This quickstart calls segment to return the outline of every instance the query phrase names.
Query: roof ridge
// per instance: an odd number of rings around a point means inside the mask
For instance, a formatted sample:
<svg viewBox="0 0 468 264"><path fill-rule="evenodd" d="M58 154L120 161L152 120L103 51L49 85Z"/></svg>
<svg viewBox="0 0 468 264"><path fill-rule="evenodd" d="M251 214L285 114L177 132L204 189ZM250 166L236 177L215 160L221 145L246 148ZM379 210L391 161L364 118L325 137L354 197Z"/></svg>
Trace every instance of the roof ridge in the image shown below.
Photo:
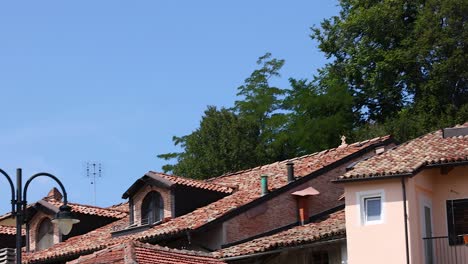
<svg viewBox="0 0 468 264"><path fill-rule="evenodd" d="M368 179L380 177L395 177L412 175L423 169L428 165L440 165L450 163L464 162L468 161L468 150L466 150L467 142L468 137L451 137L443 138L444 128L429 132L407 141L381 154L376 155L365 161L359 163L351 170L338 177L334 182L357 180ZM467 126L468 122L462 125Z"/></svg>
<svg viewBox="0 0 468 264"><path fill-rule="evenodd" d="M260 165L255 167L242 170L234 172L229 172L222 175L207 179L208 180L204 180L208 182L214 181L218 179L248 172L260 169L263 167L287 162L294 161L311 157L333 151L346 149L351 146L353 147L357 145L362 145L371 142L376 142L382 140L386 140L392 137L389 133L388 135L381 136L361 141L354 142L345 146L340 146L315 152L292 158L274 162L272 163Z"/></svg>
<svg viewBox="0 0 468 264"><path fill-rule="evenodd" d="M173 175L161 172L153 171L151 170L148 172L161 175L169 177L174 177L197 182L202 183L208 183L204 180L196 179L184 176ZM224 186L214 183L210 183L208 184L212 184L224 187Z"/></svg>
<svg viewBox="0 0 468 264"><path fill-rule="evenodd" d="M185 185L182 183L177 181L187 181L186 185L187 184L202 184L210 186L208 189L213 188L220 188L225 190L218 190L218 191L230 193L234 192L237 188L236 186L230 186L216 183L205 180L195 179L183 176L172 175L164 173L152 171L149 171L150 174L154 174L151 176L155 176L163 178L166 180L171 181L175 184L180 184ZM152 175L147 175L150 176Z"/></svg>
<svg viewBox="0 0 468 264"><path fill-rule="evenodd" d="M86 207L98 209L108 210L110 211L123 212L122 210L118 210L113 208L106 207L102 207L94 205L85 204L73 202L67 202L68 205L74 205ZM49 202L51 200L55 201L53 202L62 203L63 205L63 201L59 201L54 199L45 199L43 198L44 201ZM122 202L121 204L123 204Z"/></svg>

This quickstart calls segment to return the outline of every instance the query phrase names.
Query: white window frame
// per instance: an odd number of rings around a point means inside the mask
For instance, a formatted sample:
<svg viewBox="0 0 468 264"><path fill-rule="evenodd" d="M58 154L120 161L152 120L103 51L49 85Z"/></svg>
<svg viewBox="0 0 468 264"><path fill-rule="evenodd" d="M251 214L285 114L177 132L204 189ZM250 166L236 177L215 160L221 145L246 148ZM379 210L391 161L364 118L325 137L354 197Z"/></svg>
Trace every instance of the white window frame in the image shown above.
<svg viewBox="0 0 468 264"><path fill-rule="evenodd" d="M385 193L383 189L379 189L377 190L373 190L358 192L356 194L357 196L359 216L359 223L364 226L368 225L383 224L385 221ZM381 204L381 212L380 219L378 220L367 220L366 207L365 203L368 198L380 198Z"/></svg>

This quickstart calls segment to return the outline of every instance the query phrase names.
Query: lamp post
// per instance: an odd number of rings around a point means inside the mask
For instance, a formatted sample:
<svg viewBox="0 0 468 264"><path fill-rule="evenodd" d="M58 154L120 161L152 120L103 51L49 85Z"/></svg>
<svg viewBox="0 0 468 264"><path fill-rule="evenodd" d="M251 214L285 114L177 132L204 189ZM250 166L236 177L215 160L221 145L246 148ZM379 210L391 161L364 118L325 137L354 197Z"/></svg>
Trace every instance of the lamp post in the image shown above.
<svg viewBox="0 0 468 264"><path fill-rule="evenodd" d="M63 185L59 179L53 175L48 173L38 173L31 176L27 181L23 190L22 181L22 169L18 168L16 171L16 192L15 187L11 178L4 170L0 169L0 174L4 175L7 179L11 189L11 202L12 208L11 213L16 217L16 263L21 264L22 258L21 250L22 246L22 225L25 219L27 202L27 191L31 181L38 177L43 176L49 177L57 182L61 189L63 194L63 203L52 222L58 225L59 229L62 234L67 235L71 231L72 225L78 223L79 219L74 219L72 215L70 206L67 205L67 194Z"/></svg>

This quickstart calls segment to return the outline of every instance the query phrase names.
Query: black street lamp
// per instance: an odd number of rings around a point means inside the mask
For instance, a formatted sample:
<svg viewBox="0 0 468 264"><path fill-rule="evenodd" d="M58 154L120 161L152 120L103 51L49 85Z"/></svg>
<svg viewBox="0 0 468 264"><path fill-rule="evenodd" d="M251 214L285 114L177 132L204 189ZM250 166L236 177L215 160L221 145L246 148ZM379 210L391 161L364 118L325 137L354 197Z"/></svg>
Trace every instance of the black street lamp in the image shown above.
<svg viewBox="0 0 468 264"><path fill-rule="evenodd" d="M67 205L67 194L63 185L59 179L53 175L48 173L38 173L31 176L27 181L23 190L22 181L22 169L18 168L16 172L16 191L11 177L4 171L0 168L0 173L6 177L9 183L11 190L11 194L12 215L14 215L16 219L16 263L21 264L22 260L21 247L22 249L22 225L26 215L27 197L27 190L32 180L40 176L45 176L51 178L56 181L62 190L64 203L60 208L52 222L58 225L60 232L65 235L69 234L72 228L72 225L77 223L80 221L74 218L71 212L71 208Z"/></svg>

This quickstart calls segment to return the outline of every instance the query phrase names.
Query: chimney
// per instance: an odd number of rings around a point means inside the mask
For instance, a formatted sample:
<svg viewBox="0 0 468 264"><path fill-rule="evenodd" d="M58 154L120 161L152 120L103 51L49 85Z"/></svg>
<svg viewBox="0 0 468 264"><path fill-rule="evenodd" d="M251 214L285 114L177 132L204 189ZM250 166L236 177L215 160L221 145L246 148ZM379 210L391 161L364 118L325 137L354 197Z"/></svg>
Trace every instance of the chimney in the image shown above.
<svg viewBox="0 0 468 264"><path fill-rule="evenodd" d="M297 197L297 203L299 222L303 225L308 223L309 217L309 198L310 196L314 196L320 194L317 190L312 187L307 188L293 193L291 194Z"/></svg>
<svg viewBox="0 0 468 264"><path fill-rule="evenodd" d="M47 195L46 198L53 199L59 201L61 201L63 197L63 196L60 191L56 188L55 187L51 189Z"/></svg>
<svg viewBox="0 0 468 264"><path fill-rule="evenodd" d="M261 178L261 192L263 197L265 195L269 193L268 189L268 176L266 175L262 175Z"/></svg>
<svg viewBox="0 0 468 264"><path fill-rule="evenodd" d="M288 183L293 182L295 180L294 171L294 164L293 162L289 162L285 165L287 165L287 173Z"/></svg>

